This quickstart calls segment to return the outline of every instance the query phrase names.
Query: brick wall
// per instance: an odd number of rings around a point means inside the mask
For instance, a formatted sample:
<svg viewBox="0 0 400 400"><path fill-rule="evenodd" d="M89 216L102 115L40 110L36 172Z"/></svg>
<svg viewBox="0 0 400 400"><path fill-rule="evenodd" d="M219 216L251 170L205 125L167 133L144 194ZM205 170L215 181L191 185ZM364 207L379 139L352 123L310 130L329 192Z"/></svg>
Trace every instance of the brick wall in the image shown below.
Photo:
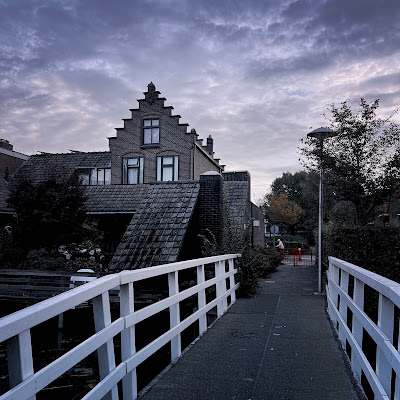
<svg viewBox="0 0 400 400"><path fill-rule="evenodd" d="M173 107L165 107L164 103L166 99L158 97L159 92L155 91L149 84L149 91L145 93L145 99L139 100L139 108L130 110L132 114L131 119L124 119L124 128L117 128L117 138L110 138L110 151L112 155L111 167L112 171L112 184L122 184L122 157L144 157L144 184L156 180L156 156L179 155L179 180L187 180L192 179L193 173L193 150L197 136L195 133L187 132L187 124L180 124L180 115L172 115ZM155 118L159 119L160 137L160 143L156 145L143 145L142 140L142 121L146 118Z"/></svg>
<svg viewBox="0 0 400 400"><path fill-rule="evenodd" d="M12 145L11 145L11 150L10 150L4 146L0 146L0 178L4 178L6 170L8 166L8 172L10 176L29 158L28 156L12 151Z"/></svg>
<svg viewBox="0 0 400 400"><path fill-rule="evenodd" d="M219 245L222 244L223 234L223 180L220 174L214 172L206 173L200 176L200 188L198 204L199 214L200 233L209 237L207 230L210 230L214 235Z"/></svg>
<svg viewBox="0 0 400 400"><path fill-rule="evenodd" d="M194 154L194 175L193 179L197 180L200 179L200 175L208 171L214 171L220 173L221 173L221 167L220 167L212 160L206 155L205 155L203 151L196 146L195 145Z"/></svg>

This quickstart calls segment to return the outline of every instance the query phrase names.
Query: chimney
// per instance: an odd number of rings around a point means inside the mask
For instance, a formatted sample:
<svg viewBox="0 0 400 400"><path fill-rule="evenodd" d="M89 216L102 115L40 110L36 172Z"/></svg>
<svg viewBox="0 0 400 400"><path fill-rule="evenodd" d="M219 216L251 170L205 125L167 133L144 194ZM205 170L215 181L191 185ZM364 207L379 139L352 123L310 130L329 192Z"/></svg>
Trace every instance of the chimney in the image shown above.
<svg viewBox="0 0 400 400"><path fill-rule="evenodd" d="M210 134L209 137L207 139L207 145L205 147L206 151L208 152L211 157L213 157L214 152L213 151L213 140Z"/></svg>
<svg viewBox="0 0 400 400"><path fill-rule="evenodd" d="M223 234L223 179L221 175L213 170L200 175L199 209L200 221L200 233L208 237L210 231L214 236L219 246L222 244Z"/></svg>

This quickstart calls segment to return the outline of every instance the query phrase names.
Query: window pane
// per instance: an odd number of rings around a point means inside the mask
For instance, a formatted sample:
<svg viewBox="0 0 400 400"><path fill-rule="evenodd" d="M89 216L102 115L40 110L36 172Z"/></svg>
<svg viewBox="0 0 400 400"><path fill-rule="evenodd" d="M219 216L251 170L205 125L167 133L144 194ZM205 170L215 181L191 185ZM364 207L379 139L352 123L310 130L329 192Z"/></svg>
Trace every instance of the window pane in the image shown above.
<svg viewBox="0 0 400 400"><path fill-rule="evenodd" d="M98 185L104 185L104 169L98 169Z"/></svg>
<svg viewBox="0 0 400 400"><path fill-rule="evenodd" d="M151 142L151 128L147 128L149 129L144 129L144 144L150 144Z"/></svg>
<svg viewBox="0 0 400 400"><path fill-rule="evenodd" d="M91 185L96 185L97 183L97 169L91 169L90 184Z"/></svg>
<svg viewBox="0 0 400 400"><path fill-rule="evenodd" d="M158 156L157 159L157 181L161 181L161 169L162 157Z"/></svg>
<svg viewBox="0 0 400 400"><path fill-rule="evenodd" d="M109 169L105 169L105 185L110 185L111 183L111 169L107 168Z"/></svg>
<svg viewBox="0 0 400 400"><path fill-rule="evenodd" d="M144 158L142 157L138 160L140 160L139 165L139 183L143 183L144 177Z"/></svg>
<svg viewBox="0 0 400 400"><path fill-rule="evenodd" d="M159 126L159 120L152 120L152 126Z"/></svg>
<svg viewBox="0 0 400 400"><path fill-rule="evenodd" d="M152 131L152 143L159 143L159 128L153 128Z"/></svg>
<svg viewBox="0 0 400 400"><path fill-rule="evenodd" d="M173 157L163 157L163 166L172 165L173 163Z"/></svg>
<svg viewBox="0 0 400 400"><path fill-rule="evenodd" d="M172 181L173 179L173 168L172 166L170 167L164 167L163 170L163 181Z"/></svg>
<svg viewBox="0 0 400 400"><path fill-rule="evenodd" d="M138 182L138 169L136 168L129 168L128 171L128 184L137 184Z"/></svg>
<svg viewBox="0 0 400 400"><path fill-rule="evenodd" d="M144 120L144 126L151 126L151 120Z"/></svg>
<svg viewBox="0 0 400 400"><path fill-rule="evenodd" d="M89 185L89 171L85 171L80 174L80 178L82 179L82 184L85 185Z"/></svg>
<svg viewBox="0 0 400 400"><path fill-rule="evenodd" d="M128 161L128 165L131 166L137 166L139 165L139 161L138 158L129 158Z"/></svg>
<svg viewBox="0 0 400 400"><path fill-rule="evenodd" d="M179 179L178 170L179 162L179 158L178 156L174 156L174 181L180 180Z"/></svg>

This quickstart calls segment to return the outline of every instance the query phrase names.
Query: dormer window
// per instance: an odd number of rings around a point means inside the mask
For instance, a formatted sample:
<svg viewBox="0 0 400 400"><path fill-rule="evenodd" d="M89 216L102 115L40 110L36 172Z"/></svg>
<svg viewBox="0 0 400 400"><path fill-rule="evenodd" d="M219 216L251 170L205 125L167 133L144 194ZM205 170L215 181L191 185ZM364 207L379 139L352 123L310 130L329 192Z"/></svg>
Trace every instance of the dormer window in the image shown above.
<svg viewBox="0 0 400 400"><path fill-rule="evenodd" d="M80 174L82 181L82 185L111 185L111 168L92 168L90 169L81 169Z"/></svg>
<svg viewBox="0 0 400 400"><path fill-rule="evenodd" d="M159 144L160 142L159 120L160 119L144 119L143 122L143 144L147 145L148 144Z"/></svg>

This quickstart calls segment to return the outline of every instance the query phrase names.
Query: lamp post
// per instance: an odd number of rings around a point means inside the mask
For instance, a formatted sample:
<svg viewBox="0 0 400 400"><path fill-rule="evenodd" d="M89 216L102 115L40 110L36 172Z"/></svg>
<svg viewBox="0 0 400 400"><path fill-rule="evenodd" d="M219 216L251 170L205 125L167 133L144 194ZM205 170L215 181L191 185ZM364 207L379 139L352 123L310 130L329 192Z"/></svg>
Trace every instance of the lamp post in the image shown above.
<svg viewBox="0 0 400 400"><path fill-rule="evenodd" d="M318 292L321 293L322 291L322 235L323 213L323 169L322 162L323 140L327 138L333 137L338 134L334 131L325 127L320 128L316 129L306 135L309 137L315 138L319 140L320 154L320 172L319 195L319 218L318 241Z"/></svg>

